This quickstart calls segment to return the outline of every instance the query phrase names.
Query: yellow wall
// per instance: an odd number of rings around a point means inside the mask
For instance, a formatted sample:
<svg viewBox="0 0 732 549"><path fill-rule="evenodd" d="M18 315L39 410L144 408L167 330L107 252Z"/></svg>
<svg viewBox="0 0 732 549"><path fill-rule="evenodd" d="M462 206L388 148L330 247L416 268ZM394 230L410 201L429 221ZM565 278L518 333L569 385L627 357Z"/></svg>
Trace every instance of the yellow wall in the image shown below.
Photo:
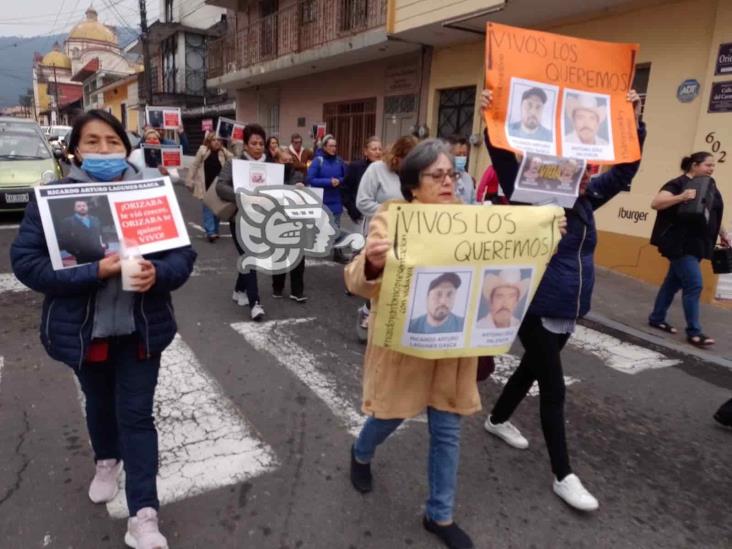
<svg viewBox="0 0 732 549"><path fill-rule="evenodd" d="M119 120L121 120L121 107L122 103L127 103L128 94L127 91L127 85L124 84L104 92L103 97L103 109L111 109L111 113ZM136 130L136 121L131 120L130 113L129 110L127 113L126 130Z"/></svg>
<svg viewBox="0 0 732 549"><path fill-rule="evenodd" d="M389 4L388 33L398 33L432 24L443 22L459 16L487 10L493 5L497 6L503 3L503 0L492 1L488 0L390 0Z"/></svg>
<svg viewBox="0 0 732 549"><path fill-rule="evenodd" d="M732 80L732 77L713 77L714 66L720 42L732 42L732 0L684 0L593 18L580 22L547 28L552 32L599 40L640 43L639 64L651 63L650 78L644 118L648 126L648 136L639 173L634 180L632 193L622 193L598 213L598 225L602 234L597 254L598 263L650 282L659 283L665 274L667 264L647 242L656 215L649 207L650 199L665 181L677 176L680 159L693 151L711 149L705 138L712 131L728 153L726 163L718 164L715 176L727 204L732 205L732 121L732 113L708 114L707 109L712 81ZM438 89L476 84L481 89L484 76L482 41L440 49L434 53L430 86L429 126L436 127ZM676 97L677 88L684 80L693 78L701 82L701 93L691 103L680 103ZM483 147L471 162L471 171L477 178L489 163ZM618 219L620 207L647 213L645 221ZM710 300L716 285L716 277L705 272L705 296ZM727 207L724 226L732 224L732 207ZM474 132L480 132L481 122L476 106Z"/></svg>

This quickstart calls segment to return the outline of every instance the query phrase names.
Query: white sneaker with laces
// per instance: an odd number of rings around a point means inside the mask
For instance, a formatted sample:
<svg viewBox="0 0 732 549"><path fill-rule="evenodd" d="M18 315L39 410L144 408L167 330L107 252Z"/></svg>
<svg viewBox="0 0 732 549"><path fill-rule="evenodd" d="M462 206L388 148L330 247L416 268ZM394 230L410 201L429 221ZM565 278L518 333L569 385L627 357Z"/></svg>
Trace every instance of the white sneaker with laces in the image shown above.
<svg viewBox="0 0 732 549"><path fill-rule="evenodd" d="M128 518L128 525L124 540L126 545L134 549L168 549L167 539L160 533L158 525L158 516L156 511L152 508L147 507L139 510L136 516Z"/></svg>
<svg viewBox="0 0 732 549"><path fill-rule="evenodd" d="M252 306L251 311L251 316L252 320L260 320L265 314L265 312L263 308L259 303L260 302L257 302Z"/></svg>
<svg viewBox="0 0 732 549"><path fill-rule="evenodd" d="M557 495L569 505L581 511L593 511L599 508L599 503L595 497L585 489L580 480L575 474L568 474L561 482L555 479L553 483L553 492Z"/></svg>
<svg viewBox="0 0 732 549"><path fill-rule="evenodd" d="M525 449L529 447L529 442L513 424L509 421L497 424L492 423L490 414L484 424L485 430L501 439L511 446L518 449Z"/></svg>
<svg viewBox="0 0 732 549"><path fill-rule="evenodd" d="M248 306L249 305L249 301L247 295L243 292L239 292L239 294L237 300L237 304L242 307Z"/></svg>
<svg viewBox="0 0 732 549"><path fill-rule="evenodd" d="M106 503L114 499L119 491L118 478L122 470L122 462L114 459L100 460L96 462L96 470L95 475L90 485L88 493L90 500L95 503Z"/></svg>

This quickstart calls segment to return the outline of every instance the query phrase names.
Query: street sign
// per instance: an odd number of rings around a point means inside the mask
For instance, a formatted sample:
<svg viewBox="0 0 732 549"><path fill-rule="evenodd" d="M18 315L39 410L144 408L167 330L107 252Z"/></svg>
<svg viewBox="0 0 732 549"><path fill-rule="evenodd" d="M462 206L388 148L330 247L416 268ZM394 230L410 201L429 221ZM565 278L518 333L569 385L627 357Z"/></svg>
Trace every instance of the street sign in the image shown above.
<svg viewBox="0 0 732 549"><path fill-rule="evenodd" d="M708 112L713 113L721 113L732 112L732 81L726 81L713 83L711 91Z"/></svg>
<svg viewBox="0 0 732 549"><path fill-rule="evenodd" d="M732 43L724 43L720 45L715 67L715 75L721 75L732 74Z"/></svg>

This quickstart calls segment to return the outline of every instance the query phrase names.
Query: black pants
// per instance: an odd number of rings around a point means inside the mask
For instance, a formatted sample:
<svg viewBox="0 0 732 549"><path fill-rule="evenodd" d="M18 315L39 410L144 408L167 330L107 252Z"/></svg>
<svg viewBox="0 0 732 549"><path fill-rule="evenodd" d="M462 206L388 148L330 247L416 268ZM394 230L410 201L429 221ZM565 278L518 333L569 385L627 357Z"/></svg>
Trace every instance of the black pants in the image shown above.
<svg viewBox="0 0 732 549"><path fill-rule="evenodd" d="M305 259L303 258L294 269L289 272L290 276L291 295L298 297L303 297L304 293L304 283ZM285 284L287 274L278 274L272 276L273 292L276 294L282 294Z"/></svg>
<svg viewBox="0 0 732 549"><path fill-rule="evenodd" d="M235 283L235 291L246 293L250 304L252 306L260 301L258 286L257 275L256 270L251 270L246 274L239 272ZM236 216L233 216L230 220L230 228L234 245L240 255L244 255L245 252L239 244L236 235L236 224L235 222Z"/></svg>
<svg viewBox="0 0 732 549"><path fill-rule="evenodd" d="M158 438L153 417L153 402L160 364L160 354L141 359L139 355L139 340L136 335L109 338L108 360L100 363L84 363L76 373L85 397L86 420L95 460L115 459L124 461L126 495L130 516L135 516L140 509L147 507L159 508L156 484L156 476L158 468Z"/></svg>
<svg viewBox="0 0 732 549"><path fill-rule="evenodd" d="M502 423L508 420L530 389L534 381L538 381L540 392L540 412L542 429L550 458L553 473L560 481L571 472L567 448L564 416L565 386L560 353L569 338L569 334L554 334L544 328L540 317L527 314L520 328L518 334L525 351L519 366L507 383L491 413L493 423Z"/></svg>

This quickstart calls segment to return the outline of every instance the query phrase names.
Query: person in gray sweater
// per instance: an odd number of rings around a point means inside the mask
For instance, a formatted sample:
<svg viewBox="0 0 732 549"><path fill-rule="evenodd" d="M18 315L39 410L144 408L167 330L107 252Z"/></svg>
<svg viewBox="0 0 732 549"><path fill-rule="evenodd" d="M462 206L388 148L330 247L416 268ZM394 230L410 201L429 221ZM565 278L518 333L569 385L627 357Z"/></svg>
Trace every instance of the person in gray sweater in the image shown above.
<svg viewBox="0 0 732 549"><path fill-rule="evenodd" d="M402 161L417 143L417 139L412 136L403 136L397 140L385 156L383 161L372 162L363 174L358 190L356 201L356 206L364 217L363 233L367 235L369 220L374 216L382 203L388 200L403 199L399 175L399 169Z"/></svg>

